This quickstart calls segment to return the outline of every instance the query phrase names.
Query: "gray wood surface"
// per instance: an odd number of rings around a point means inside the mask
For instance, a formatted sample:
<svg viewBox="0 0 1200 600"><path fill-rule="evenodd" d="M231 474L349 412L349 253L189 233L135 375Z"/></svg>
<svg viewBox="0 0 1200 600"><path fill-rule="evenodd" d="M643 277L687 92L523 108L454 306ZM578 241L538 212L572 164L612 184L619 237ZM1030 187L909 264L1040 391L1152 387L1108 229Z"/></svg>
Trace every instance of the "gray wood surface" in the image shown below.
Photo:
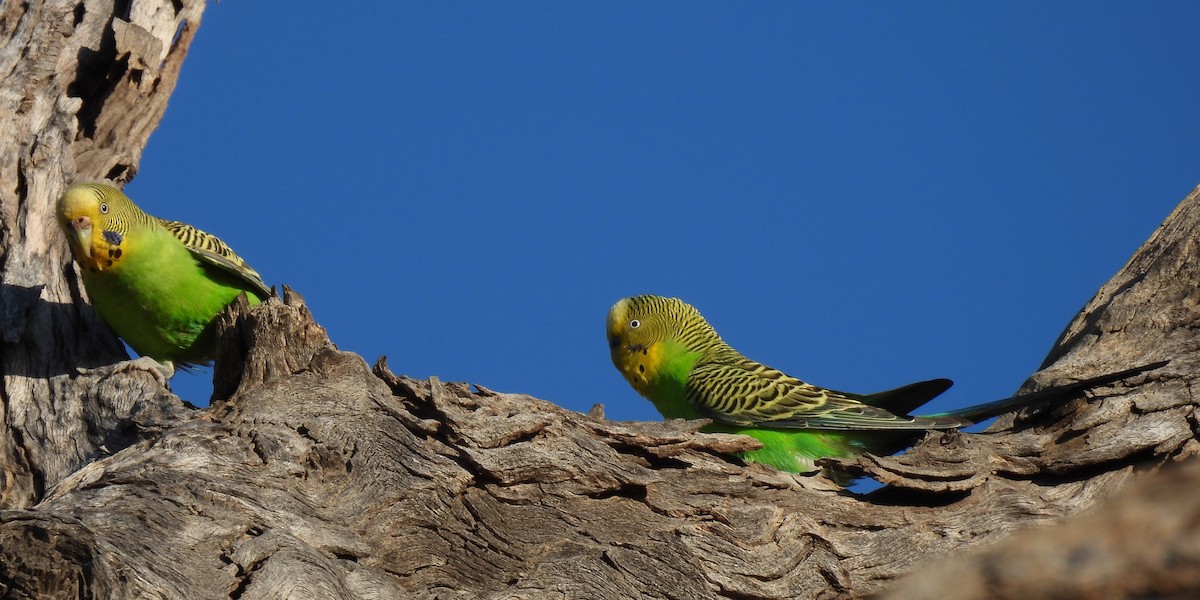
<svg viewBox="0 0 1200 600"><path fill-rule="evenodd" d="M120 183L132 178L145 143L162 116L203 9L203 2L135 2L130 13L114 18L114 3L89 0L78 2L0 2L0 326L2 391L0 397L0 506L16 509L33 505L51 487L85 463L126 446L187 411L177 398L147 382L145 372L76 378L77 368L109 365L126 357L122 346L82 301L84 294L53 214L56 199L74 181L107 179Z"/></svg>
<svg viewBox="0 0 1200 600"><path fill-rule="evenodd" d="M0 7L0 67L8 74L0 83L0 331L3 335L0 478L0 589L6 597L166 598L627 597L667 598L1046 597L1199 597L1196 542L1196 450L1196 401L1191 394L1200 307L1200 193L1194 192L1065 329L1027 391L1168 358L1170 366L1047 408L1002 417L985 433L934 433L904 454L837 463L890 485L865 497L845 491L821 476L796 476L742 463L728 454L757 443L747 437L695 433L697 422L625 423L568 411L543 400L460 383L411 379L337 348L292 289L251 310L239 303L223 314L212 407L194 411L142 371L75 373L125 358L117 343L90 312L52 219L53 201L71 180L132 177L146 137L159 120L204 4L136 3L138 14L112 20L113 3L4 2Z"/></svg>

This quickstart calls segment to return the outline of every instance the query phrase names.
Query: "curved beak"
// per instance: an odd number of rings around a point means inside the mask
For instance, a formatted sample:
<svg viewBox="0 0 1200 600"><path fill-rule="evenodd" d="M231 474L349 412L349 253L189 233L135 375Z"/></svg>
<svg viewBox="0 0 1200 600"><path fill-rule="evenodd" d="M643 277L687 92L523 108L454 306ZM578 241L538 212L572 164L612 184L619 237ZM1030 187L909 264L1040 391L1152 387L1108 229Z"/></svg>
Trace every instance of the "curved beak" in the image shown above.
<svg viewBox="0 0 1200 600"><path fill-rule="evenodd" d="M92 223L90 218L86 216L81 216L71 221L71 227L74 233L74 244L80 253L89 258L92 256Z"/></svg>

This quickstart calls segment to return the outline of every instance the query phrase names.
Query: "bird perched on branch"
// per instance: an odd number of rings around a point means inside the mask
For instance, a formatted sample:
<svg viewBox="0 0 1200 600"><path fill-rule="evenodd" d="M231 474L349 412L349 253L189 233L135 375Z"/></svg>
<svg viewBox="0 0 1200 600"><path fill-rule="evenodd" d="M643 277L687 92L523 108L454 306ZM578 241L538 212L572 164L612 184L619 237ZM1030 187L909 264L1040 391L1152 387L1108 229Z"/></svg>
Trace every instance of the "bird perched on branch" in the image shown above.
<svg viewBox="0 0 1200 600"><path fill-rule="evenodd" d="M866 452L888 455L914 444L927 430L947 430L966 426L1031 405L1064 397L1165 365L1157 363L1042 391L934 415L910 416L910 412L948 389L953 383L945 378L921 382L874 394L847 393L818 387L746 358L723 340L694 307L677 298L644 295L619 300L609 311L606 329L613 363L636 391L651 401L665 418L712 419L701 431L746 434L758 439L764 447L739 454L745 461L763 463L788 472L807 472L815 470L814 460L827 457L852 458Z"/></svg>
<svg viewBox="0 0 1200 600"><path fill-rule="evenodd" d="M215 353L214 321L216 316L243 291L252 306L267 298L271 293L258 273L219 239L184 223L156 218L145 213L118 189L105 184L87 183L72 186L57 202L56 216L82 274L83 282L92 306L117 335L142 356L161 362L160 380L172 377L176 365L183 367L211 362Z"/></svg>

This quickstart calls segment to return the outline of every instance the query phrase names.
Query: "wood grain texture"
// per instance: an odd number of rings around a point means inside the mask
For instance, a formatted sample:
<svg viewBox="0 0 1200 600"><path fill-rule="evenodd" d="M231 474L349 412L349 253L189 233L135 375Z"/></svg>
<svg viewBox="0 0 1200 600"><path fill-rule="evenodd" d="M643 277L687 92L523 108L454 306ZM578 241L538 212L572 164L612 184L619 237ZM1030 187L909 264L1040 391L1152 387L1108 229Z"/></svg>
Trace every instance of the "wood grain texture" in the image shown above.
<svg viewBox="0 0 1200 600"><path fill-rule="evenodd" d="M882 597L888 600L916 600L941 596L942 590L955 590L955 599L1021 600L1031 598L1144 598L1192 600L1200 593L1200 493L1200 461L1192 460L1137 480L1094 509L1049 526L1026 529L990 547L926 565L896 583Z"/></svg>
<svg viewBox="0 0 1200 600"><path fill-rule="evenodd" d="M382 359L372 369L358 356L337 350L296 293L285 287L283 295L253 309L237 303L222 316L217 403L155 437L87 465L58 485L36 509L0 514L0 548L23 546L22 556L3 563L11 583L31 588L50 572L76 578L61 588L102 590L107 597L454 597L851 598L882 592L891 581L918 566L1079 511L1109 496L1130 474L1190 455L1192 444L1174 441L1173 417L1185 403L1168 400L1190 359L1178 356L1169 367L984 434L934 434L907 456L864 459L855 464L866 472L889 475L899 484L864 497L842 490L822 477L794 476L736 460L727 454L757 443L746 437L695 433L696 422L624 423L572 412L531 397L462 384L396 376ZM1128 429L1082 446L1073 445L1080 422L1100 427L1128 420ZM1128 453L1101 464L1089 450L1073 468L1065 447L1113 447Z"/></svg>
<svg viewBox="0 0 1200 600"><path fill-rule="evenodd" d="M0 413L0 507L14 508L32 505L55 483L96 457L120 448L187 412L183 404L165 389L148 387L145 373L122 373L76 378L77 368L111 364L126 357L121 345L83 302L84 294L53 216L55 199L74 181L109 179L119 183L132 178L147 138L161 118L202 11L204 2L136 2L127 14L117 14L126 3L87 0L76 2L0 2L0 334L2 387Z"/></svg>
<svg viewBox="0 0 1200 600"><path fill-rule="evenodd" d="M890 484L866 496L849 493L820 476L797 476L739 462L729 454L757 444L749 437L697 433L698 422L624 423L568 411L544 400L463 383L410 379L336 348L297 293L290 289L252 309L240 301L222 314L212 407L201 411L185 406L144 372L75 374L76 366L99 366L124 357L112 337L85 307L63 244L55 236L49 208L68 180L132 176L140 149L162 110L203 4L137 4L136 14L113 16L113 3L0 3L0 68L11 74L0 83L0 218L4 427L0 443L0 591L5 597L154 598L505 598L556 597L739 598L981 597L1035 596L1053 583L1069 597L1197 597L1195 577L1168 577L1172 564L1194 570L1194 498L1197 404L1190 387L1196 371L1200 307L1200 192L1194 192L1069 325L1027 390L1168 358L1171 365L1061 404L1002 418L985 433L932 433L908 453L836 463ZM1037 589L1039 566L1056 572Z"/></svg>

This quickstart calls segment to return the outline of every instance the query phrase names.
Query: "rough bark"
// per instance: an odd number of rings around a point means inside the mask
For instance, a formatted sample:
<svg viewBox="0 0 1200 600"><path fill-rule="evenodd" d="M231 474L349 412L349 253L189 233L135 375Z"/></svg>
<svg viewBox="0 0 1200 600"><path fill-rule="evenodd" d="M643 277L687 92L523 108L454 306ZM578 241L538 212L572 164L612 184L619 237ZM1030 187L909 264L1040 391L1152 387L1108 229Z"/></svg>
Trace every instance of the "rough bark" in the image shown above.
<svg viewBox="0 0 1200 600"><path fill-rule="evenodd" d="M941 597L944 590L954 590L954 598L965 600L1022 600L1030 598L1150 598L1162 600L1195 600L1200 589L1200 496L1200 461L1190 460L1179 466L1135 481L1092 511L1051 526L1025 530L990 547L922 566L912 575L897 582L883 597L889 600L918 600Z"/></svg>
<svg viewBox="0 0 1200 600"><path fill-rule="evenodd" d="M337 349L291 289L253 309L237 303L223 315L212 406L199 412L187 408L143 373L75 376L75 366L103 364L121 356L111 337L82 305L64 247L53 238L50 207L67 179L132 174L138 152L165 99L202 6L153 13L162 24L118 25L94 4L47 6L0 4L0 33L33 49L19 61L0 51L0 63L11 72L41 73L20 90L5 77L0 100L25 112L1 110L0 158L2 226L5 437L0 442L6 511L0 512L0 590L12 597L198 598L355 597L630 597L837 598L882 593L897 577L918 570L891 590L898 597L919 597L928 590L985 594L998 581L1013 598L1036 570L1014 556L1042 543L1044 565L1078 566L1053 580L1063 597L1097 597L1097 583L1119 578L1123 569L1166 569L1180 565L1195 571L1195 501L1185 493L1197 470L1195 461L1120 490L1131 477L1195 454L1196 403L1190 392L1200 311L1200 192L1194 192L1067 328L1028 390L1167 358L1170 366L1060 405L1001 420L984 434L932 434L909 453L838 463L890 484L866 497L849 493L820 476L796 476L742 463L728 454L756 443L748 437L694 433L695 423L621 423L565 410L542 400L459 383L409 379ZM1117 595L1200 593L1195 578L1133 578ZM165 40L159 55L129 52L122 72L122 40ZM1031 525L1058 522L1067 543L1059 555L1034 536L1057 535ZM103 81L89 101L71 102L72 77ZM1138 527L1140 556L1115 554L1128 527ZM1157 513L1179 510L1172 520L1137 522L1139 505ZM99 55L110 57L99 73L75 63ZM189 20L173 46L167 23ZM134 97L142 118L118 99ZM1099 504L1092 516L1065 518Z"/></svg>
<svg viewBox="0 0 1200 600"><path fill-rule="evenodd" d="M235 305L223 318L214 407L120 452L87 465L57 486L35 509L0 514L0 548L5 548L0 581L19 593L53 584L52 592L113 597L392 597L522 597L532 595L787 598L855 597L876 592L923 561L1000 539L1016 529L1079 512L1109 495L1134 473L1194 454L1194 407L1187 389L1194 337L1172 334L1191 322L1196 310L1174 310L1180 293L1196 284L1196 219L1200 218L1200 196L1193 194L1118 277L1076 321L1094 323L1094 334L1063 336L1071 345L1064 357L1096 352L1084 377L1117 366L1105 363L1119 347L1123 365L1172 356L1170 367L981 434L933 435L905 456L858 460L858 468L890 478L894 485L865 497L847 493L820 477L798 477L740 463L725 454L754 443L745 437L696 434L689 423L620 423L567 411L534 398L451 383L407 379L335 348L292 291L251 310ZM1165 569L1195 555L1153 549L1191 531L1178 517L1146 532L1139 569L1156 562ZM1106 525L1126 521L1097 518L1080 535L1120 535ZM1167 299L1168 307L1138 309L1141 299ZM1094 589L1095 581L1079 578L1080 590ZM1090 545L1091 553L1121 545Z"/></svg>
<svg viewBox="0 0 1200 600"><path fill-rule="evenodd" d="M162 116L203 7L203 1L115 3L111 1L87 0L76 2L0 2L0 349L0 375L0 507L23 508L40 500L45 490L98 455L118 450L174 419L186 416L185 406L167 391L150 383L143 372L75 378L77 368L110 364L125 357L123 347L80 299L84 296L53 217L54 201L74 180L128 181L133 175L147 138Z"/></svg>

